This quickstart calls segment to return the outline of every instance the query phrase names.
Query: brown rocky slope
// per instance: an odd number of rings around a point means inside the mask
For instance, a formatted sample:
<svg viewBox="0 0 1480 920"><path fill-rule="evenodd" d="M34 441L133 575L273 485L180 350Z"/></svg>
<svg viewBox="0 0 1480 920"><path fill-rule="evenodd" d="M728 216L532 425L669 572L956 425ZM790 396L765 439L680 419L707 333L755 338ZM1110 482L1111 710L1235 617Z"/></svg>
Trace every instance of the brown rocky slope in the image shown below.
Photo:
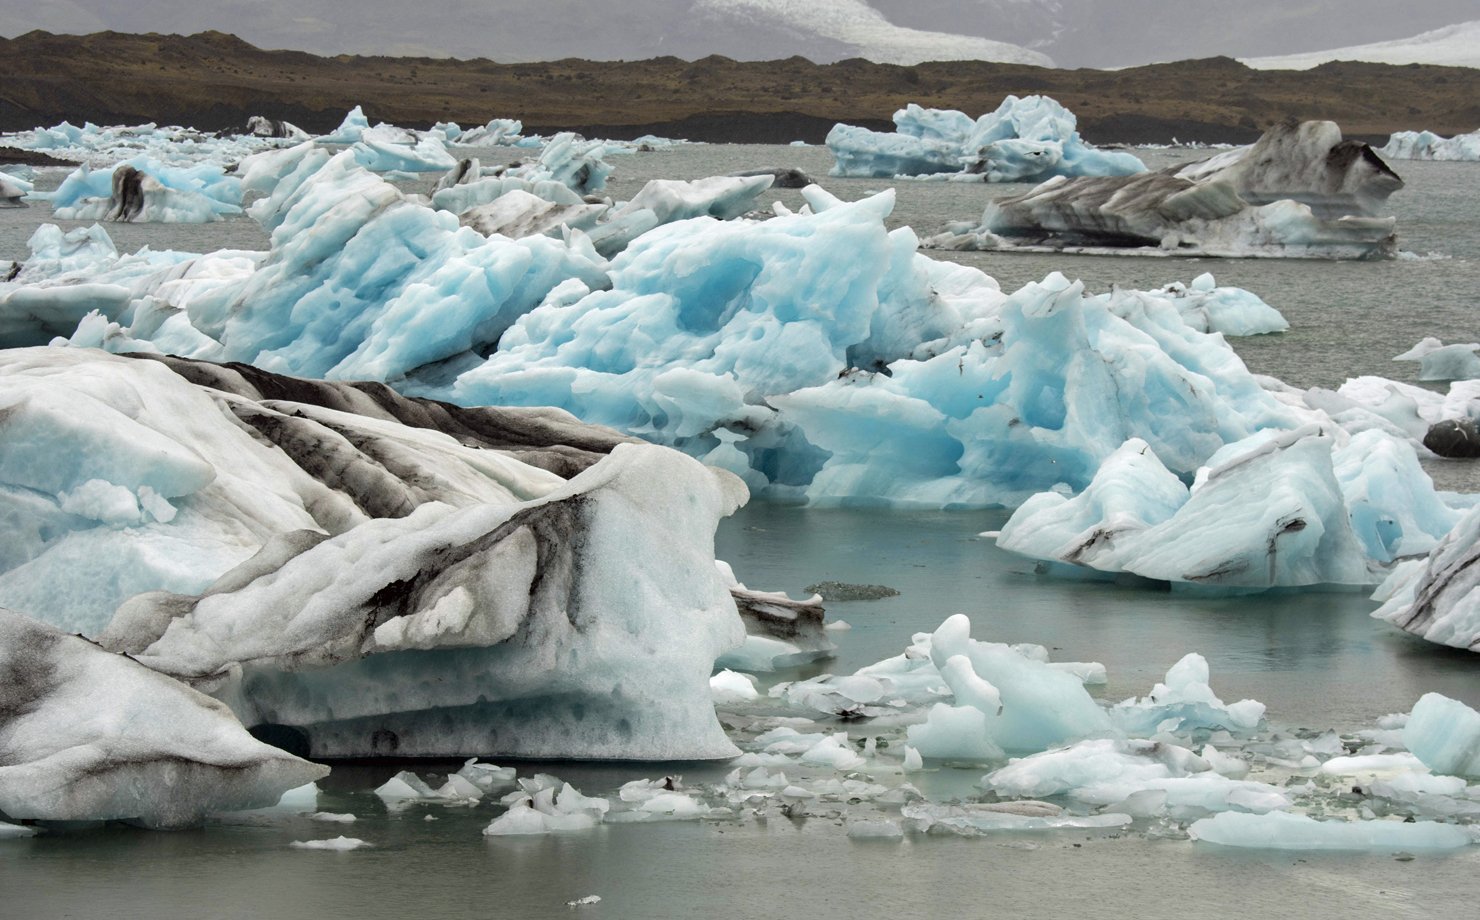
<svg viewBox="0 0 1480 920"><path fill-rule="evenodd" d="M33 32L0 43L0 130L12 131L69 120L110 124L152 121L218 129L240 126L254 113L289 120L311 131L328 131L357 103L371 118L416 127L444 119L474 126L494 117L521 118L529 131L576 130L615 138L655 133L698 140L767 142L819 141L835 121L887 128L890 113L907 102L980 114L995 108L1007 93L1051 94L1077 114L1084 137L1097 143L1252 141L1264 126L1288 117L1334 119L1352 136L1380 138L1395 130L1425 128L1449 134L1480 129L1480 69L1335 63L1304 72L1255 71L1225 57L1112 71L1060 70L981 62L934 63L905 67L852 60L821 66L800 58L766 62L739 62L717 56L690 62L668 57L634 62L562 61L514 64L477 60L343 56L325 58L298 52L261 50L231 35L210 32L189 36L101 33L76 37Z"/></svg>

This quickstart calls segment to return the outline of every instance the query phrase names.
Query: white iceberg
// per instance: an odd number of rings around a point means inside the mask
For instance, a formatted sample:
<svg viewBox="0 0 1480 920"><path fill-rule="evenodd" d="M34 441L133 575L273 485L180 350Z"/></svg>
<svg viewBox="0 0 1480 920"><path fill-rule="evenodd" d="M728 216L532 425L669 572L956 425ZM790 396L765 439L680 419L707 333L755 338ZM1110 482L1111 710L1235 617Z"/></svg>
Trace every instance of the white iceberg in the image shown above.
<svg viewBox="0 0 1480 920"><path fill-rule="evenodd" d="M0 607L0 752L0 815L13 820L76 821L123 820L151 827L179 827L197 823L211 813L274 805L285 791L328 775L328 768L307 762L252 738L224 705L122 656L108 653L87 640L67 634Z"/></svg>
<svg viewBox="0 0 1480 920"><path fill-rule="evenodd" d="M1480 131L1446 138L1429 131L1400 131L1392 134L1386 144L1377 150L1382 156L1393 159L1449 161L1480 161Z"/></svg>

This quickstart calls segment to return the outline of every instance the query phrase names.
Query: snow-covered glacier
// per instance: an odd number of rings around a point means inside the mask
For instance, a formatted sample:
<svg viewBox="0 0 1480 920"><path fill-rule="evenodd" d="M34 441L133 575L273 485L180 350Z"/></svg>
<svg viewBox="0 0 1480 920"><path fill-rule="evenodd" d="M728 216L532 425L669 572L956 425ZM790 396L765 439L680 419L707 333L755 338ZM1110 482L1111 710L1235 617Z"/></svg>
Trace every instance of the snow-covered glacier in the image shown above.
<svg viewBox="0 0 1480 920"><path fill-rule="evenodd" d="M113 356L89 349L31 348L0 352L0 399L4 400L3 518L11 535L0 563L0 603L98 642L221 698L246 724L291 733L312 756L443 755L490 752L586 758L675 759L725 757L734 751L714 717L707 683L716 657L740 644L746 631L712 545L715 523L747 498L741 481L667 449L638 443L545 409L466 409L400 397L384 386L324 383L177 359Z"/></svg>
<svg viewBox="0 0 1480 920"><path fill-rule="evenodd" d="M948 175L961 180L996 182L1038 182L1053 176L1124 176L1145 172L1145 165L1131 153L1099 150L1080 139L1074 114L1050 97L1035 95L1021 97L1008 95L996 110L975 119L959 111L928 109L912 103L894 113L895 133L884 133L845 124L836 124L825 140L835 159L832 176L892 178L898 176Z"/></svg>
<svg viewBox="0 0 1480 920"><path fill-rule="evenodd" d="M1396 218L1377 216L1389 195L1402 187L1402 181L1367 144L1344 139L1334 122L1286 122L1270 128L1254 145L1221 153L1201 162L1136 175L1105 178L1052 178L1026 193L990 202L980 222L952 224L925 242L929 247L959 250L1037 247L1068 251L1123 249L1206 256L1356 258L1392 257L1397 251Z"/></svg>

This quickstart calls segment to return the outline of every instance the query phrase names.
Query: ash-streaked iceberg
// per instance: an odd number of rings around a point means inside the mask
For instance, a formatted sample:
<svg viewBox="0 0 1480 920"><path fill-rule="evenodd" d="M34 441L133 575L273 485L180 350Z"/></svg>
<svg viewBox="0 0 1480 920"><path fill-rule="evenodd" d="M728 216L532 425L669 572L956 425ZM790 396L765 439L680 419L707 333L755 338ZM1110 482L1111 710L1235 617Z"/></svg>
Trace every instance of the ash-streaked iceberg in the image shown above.
<svg viewBox="0 0 1480 920"><path fill-rule="evenodd" d="M1146 171L1143 163L1131 153L1098 150L1079 138L1074 114L1049 97L1032 95L1020 98L1009 94L995 111L974 120L960 111L927 109L912 103L894 113L895 133L889 134L843 124L835 125L825 140L836 160L830 175L844 177L889 178L899 176L946 175L962 180L994 182L1038 182L1053 176L1126 176Z"/></svg>
<svg viewBox="0 0 1480 920"><path fill-rule="evenodd" d="M712 533L717 520L745 497L738 482L665 448L620 444L612 454L544 497L525 503L460 507L425 503L404 517L372 520L336 537L288 535L195 597L144 595L125 604L102 637L103 644L128 650L139 662L208 690L229 704L247 725L273 724L296 732L314 757L445 756L480 752L531 757L671 760L721 758L735 753L715 717L707 683L716 657L741 641L744 631L727 586L713 566Z"/></svg>
<svg viewBox="0 0 1480 920"><path fill-rule="evenodd" d="M110 170L92 169L85 165L67 176L56 190L43 196L52 204L56 218L66 220L102 220L136 222L203 223L242 213L241 181L213 162L192 166L169 166L146 155L119 164Z"/></svg>
<svg viewBox="0 0 1480 920"><path fill-rule="evenodd" d="M1379 258L1397 255L1396 218L1377 216L1390 194L1403 186L1402 180L1364 143L1344 139L1334 122L1288 122L1272 127L1254 146L1224 152L1202 162L1126 177L1068 179L1056 176L1022 195L991 201L979 223L956 223L926 240L927 247L955 250L1037 248L1070 251L1122 251L1232 257Z"/></svg>
<svg viewBox="0 0 1480 920"><path fill-rule="evenodd" d="M741 481L668 449L638 443L547 409L466 409L401 397L382 385L308 381L173 358L123 357L77 348L33 348L0 354L6 444L0 512L12 536L0 566L0 598L225 700L244 722L315 756L433 756L490 753L617 759L697 759L729 756L734 751L715 719L708 682L716 657L742 643L745 627L713 554L714 525L747 498Z"/></svg>
<svg viewBox="0 0 1480 920"><path fill-rule="evenodd" d="M329 770L253 739L223 704L129 659L0 607L0 815L8 819L74 822L116 820L163 828L193 825L212 813L273 805L285 791L327 776Z"/></svg>
<svg viewBox="0 0 1480 920"><path fill-rule="evenodd" d="M1480 652L1480 560L1480 505L1462 516L1427 557L1396 570L1380 592L1387 600L1372 616L1436 643Z"/></svg>

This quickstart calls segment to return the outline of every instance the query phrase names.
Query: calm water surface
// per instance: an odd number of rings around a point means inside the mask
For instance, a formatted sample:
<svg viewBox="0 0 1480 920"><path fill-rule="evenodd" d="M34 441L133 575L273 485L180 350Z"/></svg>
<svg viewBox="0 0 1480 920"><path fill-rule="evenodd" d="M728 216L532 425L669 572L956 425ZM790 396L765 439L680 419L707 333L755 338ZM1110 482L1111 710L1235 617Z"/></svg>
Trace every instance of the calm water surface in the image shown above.
<svg viewBox="0 0 1480 920"><path fill-rule="evenodd" d="M497 806L389 811L369 791L399 767L338 767L318 807L361 816L354 825L323 824L292 816L243 819L176 834L116 828L0 843L0 917L589 917L593 918L1025 916L1390 917L1472 916L1480 852L1397 862L1388 855L1310 856L1228 852L1171 841L1060 834L972 839L917 837L895 844L849 841L831 820L619 826L545 839L481 838ZM831 614L850 623L830 670L847 671L903 650L913 632L929 630L954 612L971 615L977 638L1048 645L1057 660L1097 660L1109 666L1108 700L1144 693L1184 652L1201 651L1211 662L1214 688L1226 699L1253 697L1268 703L1270 722L1288 728L1357 730L1435 690L1480 706L1474 656L1430 645L1369 619L1375 605L1358 592L1209 599L1166 590L1045 578L976 535L1002 525L1002 512L920 513L809 509L760 504L743 510L721 528L718 551L752 587L792 591L823 579L886 584L902 592L892 599L831 605ZM992 274L1009 290L1056 270L1098 289L1158 286L1212 270L1220 282L1249 288L1282 311L1294 328L1282 335L1232 341L1251 369L1303 386L1333 387L1359 373L1412 381L1418 366L1389 360L1428 334L1453 342L1480 340L1480 164L1398 163L1408 187L1391 198L1405 248L1426 258L1374 263L984 254L950 254ZM763 166L799 166L845 199L888 187L884 181L825 179L831 158L823 148L703 145L619 158L609 191L625 198L650 178L692 178ZM893 220L928 236L947 221L977 218L989 198L1023 188L904 181ZM119 249L266 248L265 236L248 220L201 226L109 225ZM717 781L723 765L538 765L599 796L627 780L680 769L690 781ZM0 260L24 258L26 238L50 213L43 207L0 212ZM341 834L372 840L376 848L343 854L292 850L287 842ZM1474 464L1430 464L1441 486L1480 490ZM967 788L981 771L948 771L921 780L937 789ZM1154 166L1192 155L1157 151L1145 155ZM592 893L602 902L573 910L566 902ZM799 207L797 191L777 191L772 196Z"/></svg>

